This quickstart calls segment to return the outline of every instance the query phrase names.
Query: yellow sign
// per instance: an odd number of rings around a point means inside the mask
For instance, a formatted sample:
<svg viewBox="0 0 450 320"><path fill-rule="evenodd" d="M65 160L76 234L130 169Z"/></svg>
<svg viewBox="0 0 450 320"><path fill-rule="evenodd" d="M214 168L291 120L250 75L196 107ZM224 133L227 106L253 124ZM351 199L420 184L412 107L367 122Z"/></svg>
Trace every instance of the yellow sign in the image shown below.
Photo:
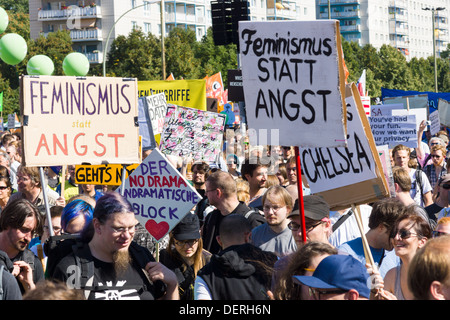
<svg viewBox="0 0 450 320"><path fill-rule="evenodd" d="M107 165L75 165L75 182L78 184L84 184L107 185L113 185L117 186L121 184L123 165L117 164L111 164ZM134 164L126 166L126 178L137 168L139 164Z"/></svg>
<svg viewBox="0 0 450 320"><path fill-rule="evenodd" d="M148 96L164 92L166 96L166 103L171 104L198 109L206 111L206 81L203 79L199 80L175 80L165 81L161 80L155 81L138 81L138 96L141 97Z"/></svg>

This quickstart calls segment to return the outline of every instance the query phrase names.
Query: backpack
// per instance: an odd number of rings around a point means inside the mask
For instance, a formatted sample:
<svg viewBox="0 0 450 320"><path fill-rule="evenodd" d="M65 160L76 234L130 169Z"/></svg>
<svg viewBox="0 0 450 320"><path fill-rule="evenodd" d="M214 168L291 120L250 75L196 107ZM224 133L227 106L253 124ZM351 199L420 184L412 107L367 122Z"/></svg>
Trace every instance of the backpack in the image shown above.
<svg viewBox="0 0 450 320"><path fill-rule="evenodd" d="M3 285L2 280L4 268L4 265L1 265L0 268L0 301L4 300L3 299Z"/></svg>
<svg viewBox="0 0 450 320"><path fill-rule="evenodd" d="M60 239L59 236L53 237L53 241L58 243L49 246L48 253L47 275L51 277L57 265L62 258L73 252L75 259L75 265L81 272L75 273L79 276L75 280L77 289L85 290L86 298L87 298L92 290L102 290L104 287L96 286L92 286L89 280L94 278L94 263L88 244L80 239L78 235L71 235L65 239ZM133 259L141 269L144 269L148 262L155 261L153 256L148 249L145 248L132 241L129 248L130 254ZM149 282L155 284L155 294L156 296L164 294L167 288L164 282L160 280L153 282L147 278ZM144 275L147 276L146 272L142 271ZM110 287L105 287L105 289L110 289Z"/></svg>
<svg viewBox="0 0 450 320"><path fill-rule="evenodd" d="M423 197L422 180L422 172L424 172L420 169L417 169L415 173L416 177L416 193L419 192L420 192L420 198L422 201L422 202L424 201Z"/></svg>

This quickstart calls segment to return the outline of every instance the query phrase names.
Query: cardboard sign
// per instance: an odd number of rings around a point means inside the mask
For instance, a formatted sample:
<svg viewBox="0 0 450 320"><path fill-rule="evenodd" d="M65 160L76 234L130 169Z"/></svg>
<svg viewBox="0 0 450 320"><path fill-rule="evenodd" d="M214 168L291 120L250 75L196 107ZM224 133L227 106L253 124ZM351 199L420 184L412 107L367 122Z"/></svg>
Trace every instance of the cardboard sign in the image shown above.
<svg viewBox="0 0 450 320"><path fill-rule="evenodd" d="M164 93L157 94L145 97L145 101L148 113L148 117L150 121L153 130L153 134L156 135L162 133L164 125L164 121L167 109L166 97Z"/></svg>
<svg viewBox="0 0 450 320"><path fill-rule="evenodd" d="M401 144L411 148L416 148L418 144L416 115L408 115L398 116L392 115L394 116L368 117L373 135L377 146L387 144L391 150L395 145Z"/></svg>
<svg viewBox="0 0 450 320"><path fill-rule="evenodd" d="M446 100L439 98L438 103L438 108L440 123L445 126L450 127L450 102Z"/></svg>
<svg viewBox="0 0 450 320"><path fill-rule="evenodd" d="M367 116L391 116L394 109L403 109L403 104L382 104L380 105L371 105L370 108L370 114Z"/></svg>
<svg viewBox="0 0 450 320"><path fill-rule="evenodd" d="M107 165L75 165L75 182L78 184L84 184L107 185L118 186L122 184L122 179L123 165L113 164ZM134 164L126 166L126 178L137 168L138 164Z"/></svg>
<svg viewBox="0 0 450 320"><path fill-rule="evenodd" d="M409 115L416 115L416 124L417 122L416 130L419 130L420 124L423 121L428 121L428 112L427 108L419 107L409 109L405 109L403 104L388 104L371 106L371 116L376 116ZM424 131L428 131L426 127Z"/></svg>
<svg viewBox="0 0 450 320"><path fill-rule="evenodd" d="M280 140L285 145L304 147L346 147L345 104L344 100L345 88L342 50L340 41L339 22L335 20L319 20L317 21L267 21L261 22L239 21L240 54L242 59L242 74L248 127L255 129L280 129Z"/></svg>
<svg viewBox="0 0 450 320"><path fill-rule="evenodd" d="M138 115L139 133L141 137L142 150L153 150L156 146L156 142L151 122L150 122L146 105L145 97L140 97L138 100Z"/></svg>
<svg viewBox="0 0 450 320"><path fill-rule="evenodd" d="M300 149L302 172L307 179L312 193L317 193L349 185L376 178L377 176L375 159L370 147L355 100L353 96L346 97L347 123L347 147L333 148L322 148Z"/></svg>
<svg viewBox="0 0 450 320"><path fill-rule="evenodd" d="M361 96L361 100L366 114L368 117L370 114L370 96Z"/></svg>
<svg viewBox="0 0 450 320"><path fill-rule="evenodd" d="M437 110L429 114L430 128L430 134L433 136L437 134L440 131L441 125L440 126L439 111Z"/></svg>
<svg viewBox="0 0 450 320"><path fill-rule="evenodd" d="M393 175L391 162L390 158L389 149L388 145L383 145L381 146L377 146L378 154L379 155L385 177L389 187L390 197L394 198L396 196L394 180L393 179Z"/></svg>
<svg viewBox="0 0 450 320"><path fill-rule="evenodd" d="M81 78L61 76L23 76L21 80L21 113L23 117L23 137L24 165L29 166L46 166L80 164L86 162L93 164L110 163L130 164L139 162L139 132L137 122L138 115L137 84L136 79L127 79L107 77L91 77Z"/></svg>
<svg viewBox="0 0 450 320"><path fill-rule="evenodd" d="M204 111L172 105L169 104L166 115L164 129L161 135L160 149L163 154L183 157L191 155L194 161L204 161L208 163L215 161L222 149L222 144L225 121L225 115L211 112Z"/></svg>
<svg viewBox="0 0 450 320"><path fill-rule="evenodd" d="M132 205L137 219L154 238L159 241L179 223L183 218L202 198L198 193L171 164L159 150L155 149L151 153L133 172L124 183L123 194ZM121 192L121 186L116 191Z"/></svg>
<svg viewBox="0 0 450 320"><path fill-rule="evenodd" d="M373 157L374 161L370 171L375 173L375 178L346 185L345 181L339 184L344 185L336 189L334 183L328 182L328 190L317 193L322 196L330 206L331 210L339 210L351 207L376 201L389 196L389 191L387 182L382 170L382 166L380 159L377 155L377 151L364 108L361 102L358 90L355 84L352 83L346 86L346 98L353 96L355 107L348 107L352 108L350 112L352 116L358 114L364 129L365 134L361 139L367 138L369 149L364 149L365 153L369 154L368 157ZM365 161L364 157L358 158L358 150L362 150L360 143L356 143L356 154L353 155L352 161L356 167L358 167ZM356 173L350 171L347 173L343 173L337 177L333 177L337 180L345 179L344 175L352 176ZM325 163L323 168L332 168L331 162ZM301 163L303 172L304 164ZM352 178L354 182L358 178ZM321 176L325 179L325 174ZM321 152L325 155L328 153ZM349 138L349 143L352 141ZM344 165L347 164L344 160Z"/></svg>
<svg viewBox="0 0 450 320"><path fill-rule="evenodd" d="M416 95L409 95L394 97L384 98L383 100L383 104L403 104L403 108L408 110L412 109L423 108L428 108L428 95L426 94L420 94Z"/></svg>
<svg viewBox="0 0 450 320"><path fill-rule="evenodd" d="M157 81L138 81L138 91L139 97L154 95L160 93L165 93L166 97L166 102L171 104L194 108L201 110L206 110L206 81L203 79L199 80L173 80L165 81L161 80Z"/></svg>

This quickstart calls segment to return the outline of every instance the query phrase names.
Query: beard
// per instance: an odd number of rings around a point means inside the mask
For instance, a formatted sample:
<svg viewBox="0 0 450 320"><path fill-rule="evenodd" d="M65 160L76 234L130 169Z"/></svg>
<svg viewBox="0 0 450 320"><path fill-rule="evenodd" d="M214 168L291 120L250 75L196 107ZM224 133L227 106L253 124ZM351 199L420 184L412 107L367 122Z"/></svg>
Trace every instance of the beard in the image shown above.
<svg viewBox="0 0 450 320"><path fill-rule="evenodd" d="M128 250L117 250L119 251L114 252L113 257L114 268L116 275L120 275L124 273L128 268L130 266L131 260Z"/></svg>

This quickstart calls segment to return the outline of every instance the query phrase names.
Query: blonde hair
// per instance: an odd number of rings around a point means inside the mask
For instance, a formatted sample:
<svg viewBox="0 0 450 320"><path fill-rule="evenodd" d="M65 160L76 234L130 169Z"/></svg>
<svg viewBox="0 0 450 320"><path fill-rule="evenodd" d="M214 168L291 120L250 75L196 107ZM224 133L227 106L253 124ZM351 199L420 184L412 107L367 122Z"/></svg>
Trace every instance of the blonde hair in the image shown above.
<svg viewBox="0 0 450 320"><path fill-rule="evenodd" d="M266 200L268 200L273 203L282 204L286 206L291 209L293 208L294 202L292 197L289 193L285 188L279 185L277 185L269 188L264 194L262 200L262 204L264 205Z"/></svg>
<svg viewBox="0 0 450 320"><path fill-rule="evenodd" d="M444 235L427 241L423 248L419 249L412 259L408 273L408 285L415 298L419 300L427 300L431 299L430 289L432 282L437 281L444 283L448 283L450 276L450 235Z"/></svg>

